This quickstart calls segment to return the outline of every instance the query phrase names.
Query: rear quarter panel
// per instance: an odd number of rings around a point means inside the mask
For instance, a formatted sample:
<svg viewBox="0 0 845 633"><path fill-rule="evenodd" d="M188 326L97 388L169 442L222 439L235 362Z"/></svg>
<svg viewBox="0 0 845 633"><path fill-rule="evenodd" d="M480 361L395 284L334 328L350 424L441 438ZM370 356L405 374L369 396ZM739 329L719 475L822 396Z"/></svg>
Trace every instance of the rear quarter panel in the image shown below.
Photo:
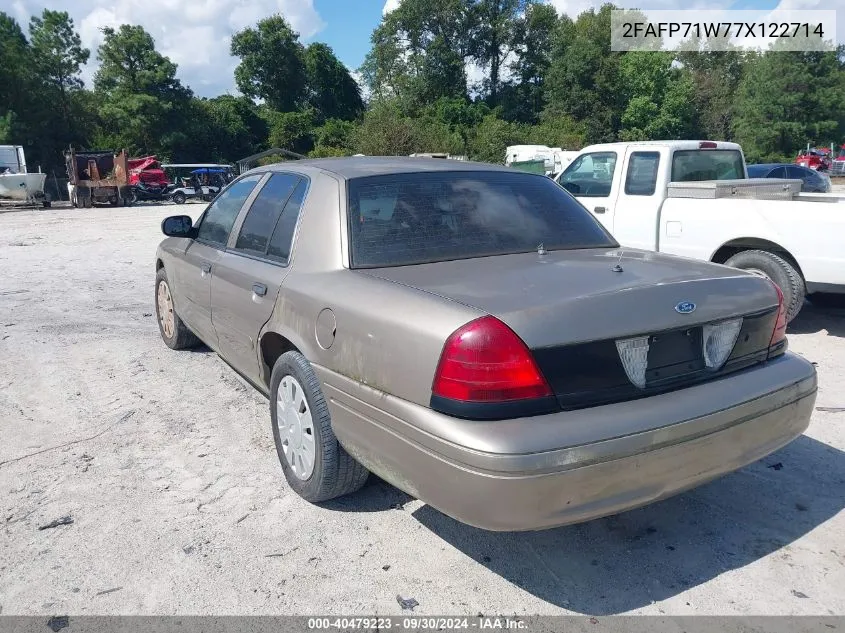
<svg viewBox="0 0 845 633"><path fill-rule="evenodd" d="M445 339L456 329L481 313L451 301L389 281L374 278L362 271L350 270L347 265L345 191L344 180L319 172L308 176L312 179L311 189L300 216L291 253L290 270L281 289L272 316L261 333L274 332L286 338L312 363L352 379L356 382L419 404L428 405L433 376ZM317 321L322 311L330 311L334 317L335 335L330 347L321 345L317 338Z"/></svg>
<svg viewBox="0 0 845 633"><path fill-rule="evenodd" d="M667 198L663 204L659 227L659 251L699 259L710 260L719 248L730 241L743 238L758 238L778 244L795 258L806 280L817 283L845 284L845 204L836 202L737 200L715 200Z"/></svg>

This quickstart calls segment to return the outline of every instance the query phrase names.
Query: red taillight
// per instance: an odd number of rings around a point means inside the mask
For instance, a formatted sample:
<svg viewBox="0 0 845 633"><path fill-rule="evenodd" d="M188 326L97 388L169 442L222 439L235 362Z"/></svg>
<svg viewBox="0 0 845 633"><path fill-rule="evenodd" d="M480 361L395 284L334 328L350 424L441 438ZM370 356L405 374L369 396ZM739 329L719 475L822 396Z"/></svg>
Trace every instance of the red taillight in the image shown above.
<svg viewBox="0 0 845 633"><path fill-rule="evenodd" d="M715 149L717 148L717 144L716 142L708 141L704 141L699 143L699 148L702 149Z"/></svg>
<svg viewBox="0 0 845 633"><path fill-rule="evenodd" d="M769 348L780 342L786 338L786 330L787 326L786 313L786 307L784 303L784 296L778 285L773 282L772 283L778 295L778 307L777 318L770 342Z"/></svg>
<svg viewBox="0 0 845 633"><path fill-rule="evenodd" d="M433 394L440 397L467 402L501 402L553 396L552 391L536 364L527 346L508 326L492 316L487 316L475 320L463 326L453 333L446 342L436 371L432 389Z"/></svg>

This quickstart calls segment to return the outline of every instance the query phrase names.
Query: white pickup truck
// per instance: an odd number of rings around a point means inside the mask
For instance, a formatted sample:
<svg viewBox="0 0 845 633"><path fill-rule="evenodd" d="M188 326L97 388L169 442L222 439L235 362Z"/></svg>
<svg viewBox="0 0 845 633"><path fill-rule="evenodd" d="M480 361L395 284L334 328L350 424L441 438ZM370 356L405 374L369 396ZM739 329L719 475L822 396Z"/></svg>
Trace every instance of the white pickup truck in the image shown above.
<svg viewBox="0 0 845 633"><path fill-rule="evenodd" d="M743 149L736 143L705 141L649 141L600 144L585 147L555 180L579 200L625 246L702 259L762 273L781 287L788 307L788 320L794 319L808 294L812 300L840 303L845 297L845 197L832 194L800 194L800 181L748 178Z"/></svg>

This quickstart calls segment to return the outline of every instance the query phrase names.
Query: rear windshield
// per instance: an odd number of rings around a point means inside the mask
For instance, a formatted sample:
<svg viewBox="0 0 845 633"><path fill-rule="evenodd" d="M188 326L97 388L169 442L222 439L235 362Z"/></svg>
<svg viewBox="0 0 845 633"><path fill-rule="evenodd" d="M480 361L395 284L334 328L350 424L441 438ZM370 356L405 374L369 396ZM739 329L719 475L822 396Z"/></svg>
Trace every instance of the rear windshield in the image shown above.
<svg viewBox="0 0 845 633"><path fill-rule="evenodd" d="M745 179L742 154L737 150L679 150L674 152L673 156L671 181L676 182Z"/></svg>
<svg viewBox="0 0 845 633"><path fill-rule="evenodd" d="M618 245L585 208L548 177L517 172L489 171L439 171L355 178L348 181L351 256L353 268L387 267L535 251L539 249L554 250L614 247Z"/></svg>

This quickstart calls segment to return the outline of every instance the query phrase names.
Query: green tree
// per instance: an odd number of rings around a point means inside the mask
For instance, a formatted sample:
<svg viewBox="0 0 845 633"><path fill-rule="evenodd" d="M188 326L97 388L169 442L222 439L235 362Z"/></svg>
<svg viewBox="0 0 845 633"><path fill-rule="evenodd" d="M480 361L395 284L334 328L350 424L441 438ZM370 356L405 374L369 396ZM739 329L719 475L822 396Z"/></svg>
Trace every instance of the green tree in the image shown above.
<svg viewBox="0 0 845 633"><path fill-rule="evenodd" d="M259 21L257 28L247 28L235 34L231 42L231 54L241 59L235 71L236 84L243 94L252 98L262 98L274 111L289 112L297 110L306 100L307 73L303 46L299 40L299 35L288 23L283 16L277 14Z"/></svg>
<svg viewBox="0 0 845 633"><path fill-rule="evenodd" d="M315 128L315 116L312 110L298 112L269 112L265 115L269 123L269 145L303 154L309 153L314 145L313 133Z"/></svg>
<svg viewBox="0 0 845 633"><path fill-rule="evenodd" d="M191 140L196 144L191 153L197 159L232 162L266 148L269 130L267 122L259 113L254 103L246 97L236 97L228 94L209 99L194 99L194 113L191 117Z"/></svg>
<svg viewBox="0 0 845 633"><path fill-rule="evenodd" d="M506 57L511 51L516 41L517 26L521 15L525 13L527 7L534 0L471 0L469 14L470 18L470 54L477 64L489 70L483 86L493 107L497 104L501 80L502 68Z"/></svg>
<svg viewBox="0 0 845 633"><path fill-rule="evenodd" d="M466 0L403 0L397 9L387 14L372 35L372 47L360 70L365 82L376 100L384 98L394 99L404 114L416 115L420 109L441 97L466 98L467 90L465 63L470 57L471 40L469 7Z"/></svg>
<svg viewBox="0 0 845 633"><path fill-rule="evenodd" d="M337 119L330 119L314 130L315 146L309 155L313 157L342 156L354 153L355 147L355 136L357 127L355 122Z"/></svg>
<svg viewBox="0 0 845 633"><path fill-rule="evenodd" d="M505 159L506 148L511 145L524 143L529 134L529 130L525 126L515 123L505 121L499 118L494 114L488 114L475 129L473 137L470 141L470 159L499 164L503 163Z"/></svg>
<svg viewBox="0 0 845 633"><path fill-rule="evenodd" d="M688 74L673 67L673 54L667 52L647 51L631 51L620 60L620 89L628 101L622 116L621 139L626 140L648 140L689 138L694 135L694 88Z"/></svg>
<svg viewBox="0 0 845 633"><path fill-rule="evenodd" d="M611 51L611 4L604 4L598 12L591 9L580 14L575 22L560 20L550 67L545 81L547 108L554 114L567 114L575 120L585 122L586 142L593 143L617 140L623 112L627 104L625 96L619 88L621 84L619 63L624 53Z"/></svg>
<svg viewBox="0 0 845 633"><path fill-rule="evenodd" d="M412 120L402 115L397 103L392 101L382 100L373 105L365 114L356 135L356 145L358 152L368 155L398 156L406 156L415 151L415 126Z"/></svg>
<svg viewBox="0 0 845 633"><path fill-rule="evenodd" d="M131 153L186 153L185 147L190 143L187 127L191 93L176 77L177 65L156 50L153 37L140 26L123 24L116 30L108 26L103 29L104 39L98 50L100 65L94 80L95 89L100 97L99 113L103 126L96 138L99 145L116 148L126 147Z"/></svg>
<svg viewBox="0 0 845 633"><path fill-rule="evenodd" d="M586 143L586 127L584 123L576 121L568 115L564 114L555 115L550 113L544 113L538 124L531 127L527 142L554 147L560 147L567 150L576 150L582 148Z"/></svg>
<svg viewBox="0 0 845 633"><path fill-rule="evenodd" d="M321 43L313 43L305 49L304 57L307 79L307 101L316 112L320 121L334 118L348 120L356 119L363 113L364 105L359 86L346 67L335 55L328 45Z"/></svg>
<svg viewBox="0 0 845 633"><path fill-rule="evenodd" d="M57 98L65 127L69 130L74 126L70 117L70 92L84 88L80 74L81 68L89 59L90 51L82 46L80 36L74 29L74 24L68 13L45 9L40 17L32 17L29 25L30 39L35 70L39 78Z"/></svg>
<svg viewBox="0 0 845 633"><path fill-rule="evenodd" d="M509 85L503 87L500 103L503 107L503 113L506 119L533 123L537 120L544 107L544 84L547 73L552 61L552 51L559 18L553 5L530 3L523 14L514 24L513 44L516 58L509 66L514 79Z"/></svg>
<svg viewBox="0 0 845 633"><path fill-rule="evenodd" d="M742 78L745 59L745 54L739 49L722 43L718 48L708 41L691 40L682 49L677 56L691 80L694 90L694 102L697 115L697 136L717 140L731 140L733 136L732 124L735 108L737 88Z"/></svg>
<svg viewBox="0 0 845 633"><path fill-rule="evenodd" d="M749 159L764 161L791 159L797 151L809 142L815 144L839 141L845 133L845 122L841 114L841 105L845 100L845 73L843 67L843 52L841 48L836 52L805 52L771 51L749 58L739 87L733 124L736 140L742 144Z"/></svg>
<svg viewBox="0 0 845 633"><path fill-rule="evenodd" d="M27 114L31 113L33 105L31 63L32 56L29 45L18 22L4 12L0 12L0 120L0 141L21 144L27 134L28 125Z"/></svg>

